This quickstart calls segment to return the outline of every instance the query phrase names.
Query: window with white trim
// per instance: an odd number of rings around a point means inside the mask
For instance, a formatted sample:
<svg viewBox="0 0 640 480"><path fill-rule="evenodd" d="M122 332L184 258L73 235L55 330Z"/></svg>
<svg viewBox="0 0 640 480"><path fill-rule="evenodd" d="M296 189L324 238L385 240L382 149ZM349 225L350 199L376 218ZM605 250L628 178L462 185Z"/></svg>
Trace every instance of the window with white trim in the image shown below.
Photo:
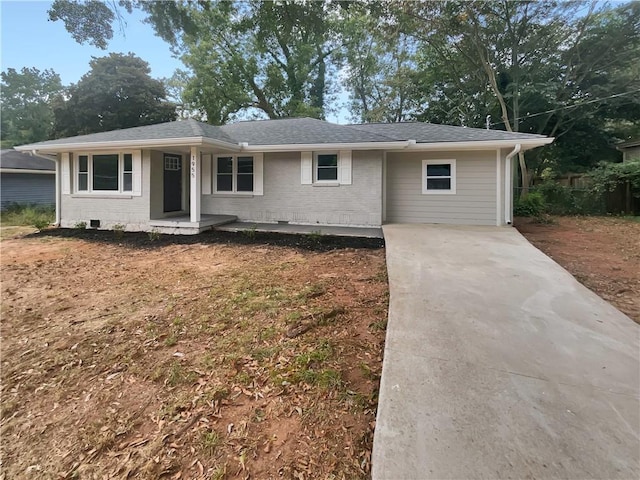
<svg viewBox="0 0 640 480"><path fill-rule="evenodd" d="M95 154L78 154L76 163L77 179L76 189L78 192L115 193L131 193L133 189L133 157L132 153L97 153Z"/></svg>
<svg viewBox="0 0 640 480"><path fill-rule="evenodd" d="M216 167L214 171L214 189L215 193L253 193L254 189L254 156L248 156L230 155L228 156L220 156L216 157Z"/></svg>
<svg viewBox="0 0 640 480"><path fill-rule="evenodd" d="M422 160L422 194L456 194L456 159L439 159L437 160Z"/></svg>
<svg viewBox="0 0 640 480"><path fill-rule="evenodd" d="M338 182L338 153L323 153L314 153L314 182Z"/></svg>
<svg viewBox="0 0 640 480"><path fill-rule="evenodd" d="M313 151L304 151L300 152L301 166L301 184L306 185L331 186L348 185L352 184L352 150L341 150L337 152L327 151L311 152Z"/></svg>

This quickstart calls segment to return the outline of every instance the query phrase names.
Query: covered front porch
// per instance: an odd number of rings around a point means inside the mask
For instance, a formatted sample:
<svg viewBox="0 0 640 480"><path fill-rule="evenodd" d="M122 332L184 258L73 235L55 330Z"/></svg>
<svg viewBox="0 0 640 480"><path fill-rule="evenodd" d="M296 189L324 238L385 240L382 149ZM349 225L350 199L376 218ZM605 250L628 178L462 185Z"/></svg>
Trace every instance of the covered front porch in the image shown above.
<svg viewBox="0 0 640 480"><path fill-rule="evenodd" d="M197 234L215 227L236 221L237 216L212 213L202 213L202 194L211 194L210 187L211 175L210 168L212 155L227 152L219 148L203 148L196 146L167 146L166 148L150 151L150 219L148 224L151 229L166 234ZM207 166L203 173L203 163ZM203 162L203 157L209 161Z"/></svg>

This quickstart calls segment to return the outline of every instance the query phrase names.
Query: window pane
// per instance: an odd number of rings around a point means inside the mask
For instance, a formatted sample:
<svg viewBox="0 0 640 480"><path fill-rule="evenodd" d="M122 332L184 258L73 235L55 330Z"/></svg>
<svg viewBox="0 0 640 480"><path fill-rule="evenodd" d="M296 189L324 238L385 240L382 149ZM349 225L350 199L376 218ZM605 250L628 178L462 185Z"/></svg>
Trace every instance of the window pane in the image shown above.
<svg viewBox="0 0 640 480"><path fill-rule="evenodd" d="M239 174L244 173L253 173L253 157L238 157L238 172Z"/></svg>
<svg viewBox="0 0 640 480"><path fill-rule="evenodd" d="M132 191L132 174L130 173L124 173L123 176L123 191Z"/></svg>
<svg viewBox="0 0 640 480"><path fill-rule="evenodd" d="M427 177L436 176L451 176L451 164L427 164Z"/></svg>
<svg viewBox="0 0 640 480"><path fill-rule="evenodd" d="M79 171L82 172L88 172L88 157L84 155L80 156L79 157Z"/></svg>
<svg viewBox="0 0 640 480"><path fill-rule="evenodd" d="M318 167L331 167L329 166L337 167L337 155L335 154L325 154L321 155L317 155L317 163Z"/></svg>
<svg viewBox="0 0 640 480"><path fill-rule="evenodd" d="M127 172L131 172L132 170L132 154L124 154L124 171Z"/></svg>
<svg viewBox="0 0 640 480"><path fill-rule="evenodd" d="M237 176L237 191L246 192L253 192L253 174L241 174Z"/></svg>
<svg viewBox="0 0 640 480"><path fill-rule="evenodd" d="M93 155L93 190L112 191L118 191L118 154L114 154L110 155Z"/></svg>
<svg viewBox="0 0 640 480"><path fill-rule="evenodd" d="M233 164L232 157L218 157L217 162L217 173L222 174L226 173L227 174L231 174L233 170Z"/></svg>
<svg viewBox="0 0 640 480"><path fill-rule="evenodd" d="M88 189L88 174L86 173L79 173L78 178L78 190L81 191L87 191Z"/></svg>
<svg viewBox="0 0 640 480"><path fill-rule="evenodd" d="M441 178L433 179L429 178L427 181L427 190L451 190L451 178Z"/></svg>
<svg viewBox="0 0 640 480"><path fill-rule="evenodd" d="M317 170L317 180L337 180L337 167L319 167Z"/></svg>
<svg viewBox="0 0 640 480"><path fill-rule="evenodd" d="M217 191L232 191L232 175L223 174L219 174L218 176L217 174Z"/></svg>

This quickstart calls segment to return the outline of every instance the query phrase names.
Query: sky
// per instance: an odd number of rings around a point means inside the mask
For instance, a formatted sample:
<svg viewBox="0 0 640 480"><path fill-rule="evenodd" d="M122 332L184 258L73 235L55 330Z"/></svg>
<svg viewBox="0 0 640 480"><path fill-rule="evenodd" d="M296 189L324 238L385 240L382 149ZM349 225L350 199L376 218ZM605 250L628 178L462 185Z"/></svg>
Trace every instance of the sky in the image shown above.
<svg viewBox="0 0 640 480"><path fill-rule="evenodd" d="M132 52L150 64L151 76L155 78L170 77L176 69L182 66L180 61L172 57L168 44L154 35L152 27L143 23L143 15L136 11L131 15L126 14L127 25L123 36L116 30L107 50L101 50L90 45L81 45L75 42L65 29L62 21L53 22L48 20L47 11L52 3L47 1L16 1L0 0L1 42L1 54L0 61L3 72L8 68L36 67L41 70L52 69L59 74L64 85L75 83L90 69L89 62L92 57L106 56L109 52L126 53Z"/></svg>
<svg viewBox="0 0 640 480"><path fill-rule="evenodd" d="M83 45L78 44L65 29L63 21L49 22L47 11L51 5L51 1L25 0L0 0L0 63L2 72L11 67L18 70L24 67L34 67L40 70L53 69L61 78L63 85L77 83L83 75L89 71L89 63L92 57L101 57L112 53L133 53L150 64L152 78L169 78L177 68L185 68L180 61L172 56L169 45L155 35L151 26L143 23L144 14L136 10L130 15L124 12L127 23L123 36L114 25L114 36L105 51L87 44ZM328 121L345 123L347 112L343 107L338 113L329 115Z"/></svg>

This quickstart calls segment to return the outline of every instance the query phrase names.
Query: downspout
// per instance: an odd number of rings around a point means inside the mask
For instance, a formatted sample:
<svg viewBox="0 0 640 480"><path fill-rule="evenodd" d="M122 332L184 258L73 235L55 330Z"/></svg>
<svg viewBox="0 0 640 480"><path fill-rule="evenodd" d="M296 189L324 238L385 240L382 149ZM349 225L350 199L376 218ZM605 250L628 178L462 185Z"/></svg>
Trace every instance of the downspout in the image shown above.
<svg viewBox="0 0 640 480"><path fill-rule="evenodd" d="M34 156L55 161L55 219L54 226L59 228L61 221L61 210L60 212L61 204L61 161L58 155L54 158L40 154L39 155L35 149L30 152L32 156Z"/></svg>
<svg viewBox="0 0 640 480"><path fill-rule="evenodd" d="M518 154L521 150L521 144L516 144L514 149L506 156L505 163L505 205L504 218L506 226L512 224L511 212L512 214L512 175L511 170L513 157Z"/></svg>

